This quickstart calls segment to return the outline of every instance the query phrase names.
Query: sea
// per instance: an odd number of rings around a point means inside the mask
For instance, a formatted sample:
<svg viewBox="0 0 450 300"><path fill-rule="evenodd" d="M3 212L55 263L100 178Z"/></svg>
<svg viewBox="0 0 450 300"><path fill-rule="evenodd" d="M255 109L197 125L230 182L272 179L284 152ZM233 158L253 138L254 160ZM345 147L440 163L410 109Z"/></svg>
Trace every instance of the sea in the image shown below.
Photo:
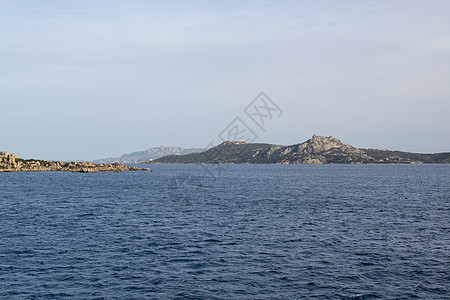
<svg viewBox="0 0 450 300"><path fill-rule="evenodd" d="M332 299L450 299L450 165L149 165L153 172L133 172L86 174L62 172L0 173L0 299Z"/></svg>

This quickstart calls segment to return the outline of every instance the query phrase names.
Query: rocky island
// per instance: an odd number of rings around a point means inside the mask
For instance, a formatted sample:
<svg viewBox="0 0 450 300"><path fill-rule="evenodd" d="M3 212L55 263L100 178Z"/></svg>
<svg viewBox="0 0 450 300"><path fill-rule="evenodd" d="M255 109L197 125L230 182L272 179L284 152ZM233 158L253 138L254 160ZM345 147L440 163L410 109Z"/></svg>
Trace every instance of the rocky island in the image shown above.
<svg viewBox="0 0 450 300"><path fill-rule="evenodd" d="M239 141L227 141L202 153L194 153L183 155L173 155L160 158L153 161L152 163L174 163L215 164L225 163L246 164L425 164L450 164L450 152L429 154L414 153L381 149L376 149L358 148L343 142L338 139L331 136L322 136L314 135L313 137L302 143L286 146L258 143L251 143Z"/></svg>
<svg viewBox="0 0 450 300"><path fill-rule="evenodd" d="M4 152L0 152L0 172L27 172L50 171L58 171L75 172L88 173L111 172L134 171L150 171L150 169L144 168L139 168L135 166L131 167L126 166L120 163L108 164L106 163L102 164L98 164L87 162L64 162L33 159L23 159L12 153Z"/></svg>

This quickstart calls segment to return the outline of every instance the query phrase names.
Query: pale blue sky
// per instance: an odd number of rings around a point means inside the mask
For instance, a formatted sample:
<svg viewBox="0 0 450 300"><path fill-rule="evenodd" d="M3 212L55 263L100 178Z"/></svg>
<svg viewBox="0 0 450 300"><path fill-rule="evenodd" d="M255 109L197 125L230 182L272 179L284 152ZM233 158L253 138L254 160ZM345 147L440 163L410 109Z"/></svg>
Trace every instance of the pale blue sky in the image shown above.
<svg viewBox="0 0 450 300"><path fill-rule="evenodd" d="M285 111L281 117L268 124L266 132L258 132L260 142L292 144L306 140L313 134L332 135L358 147L377 147L419 152L442 152L450 149L450 1L140 1L46 1L0 0L0 150L14 152L21 156L63 160L78 159L91 160L164 145L188 147L205 147L237 116L244 116L243 109L260 91L264 91Z"/></svg>

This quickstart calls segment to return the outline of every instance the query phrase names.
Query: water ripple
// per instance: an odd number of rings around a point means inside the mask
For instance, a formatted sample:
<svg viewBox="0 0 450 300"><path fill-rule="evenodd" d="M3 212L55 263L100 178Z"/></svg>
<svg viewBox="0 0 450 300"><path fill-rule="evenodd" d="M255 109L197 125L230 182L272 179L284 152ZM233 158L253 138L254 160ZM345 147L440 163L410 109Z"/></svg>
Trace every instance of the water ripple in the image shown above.
<svg viewBox="0 0 450 300"><path fill-rule="evenodd" d="M0 174L0 298L13 299L55 298L104 299L144 298L159 299L296 299L315 297L321 299L402 299L417 298L450 299L450 219L449 166L379 166L373 165L351 166L229 166L220 179L213 181L199 166L155 165L153 173L128 172L117 174L15 173ZM187 185L180 189L172 184L177 176L183 176Z"/></svg>

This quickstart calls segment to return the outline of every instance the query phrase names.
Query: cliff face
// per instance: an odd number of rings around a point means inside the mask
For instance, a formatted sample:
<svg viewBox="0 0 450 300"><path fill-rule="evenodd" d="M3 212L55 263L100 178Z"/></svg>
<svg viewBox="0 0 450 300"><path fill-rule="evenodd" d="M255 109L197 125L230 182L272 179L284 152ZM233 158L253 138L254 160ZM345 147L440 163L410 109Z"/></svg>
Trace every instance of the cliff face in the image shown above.
<svg viewBox="0 0 450 300"><path fill-rule="evenodd" d="M108 164L97 164L86 162L64 162L30 159L26 160L21 158L14 154L6 152L0 152L0 172L22 172L45 171L64 171L88 173L107 172L137 171L148 170L150 169L143 169L136 167L129 167L120 163Z"/></svg>
<svg viewBox="0 0 450 300"><path fill-rule="evenodd" d="M374 149L361 149L342 142L338 139L331 136L326 137L314 135L312 138L302 143L286 146L280 146L268 144L255 144L239 142L225 142L205 152L178 156L168 156L155 160L156 163L245 163L256 164L260 163L285 164L350 164L373 163L450 163L450 153L426 154L411 153L405 152Z"/></svg>

